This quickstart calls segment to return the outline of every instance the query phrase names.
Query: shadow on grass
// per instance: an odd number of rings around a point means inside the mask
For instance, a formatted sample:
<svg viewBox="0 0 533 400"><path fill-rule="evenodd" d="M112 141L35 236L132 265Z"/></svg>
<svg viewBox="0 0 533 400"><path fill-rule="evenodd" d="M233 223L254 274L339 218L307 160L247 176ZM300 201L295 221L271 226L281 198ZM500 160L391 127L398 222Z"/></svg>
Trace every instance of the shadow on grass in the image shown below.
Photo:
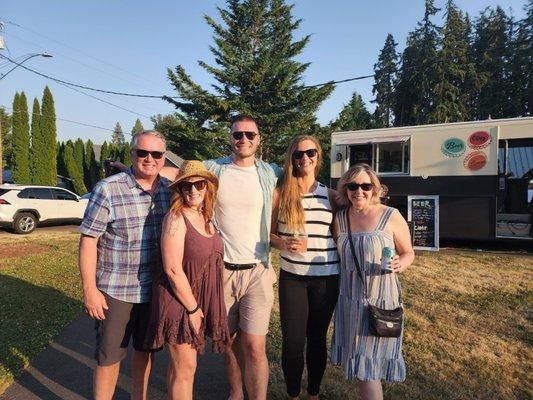
<svg viewBox="0 0 533 400"><path fill-rule="evenodd" d="M7 389L1 398L10 399L40 398L44 399L91 398L92 372L94 365L92 358L94 336L91 320L84 324L78 324L73 331L68 332L66 346L51 342L81 310L81 302L68 296L53 288L37 286L15 277L0 274L0 332L0 390L16 378L16 384ZM117 387L117 398L129 398L129 394Z"/></svg>

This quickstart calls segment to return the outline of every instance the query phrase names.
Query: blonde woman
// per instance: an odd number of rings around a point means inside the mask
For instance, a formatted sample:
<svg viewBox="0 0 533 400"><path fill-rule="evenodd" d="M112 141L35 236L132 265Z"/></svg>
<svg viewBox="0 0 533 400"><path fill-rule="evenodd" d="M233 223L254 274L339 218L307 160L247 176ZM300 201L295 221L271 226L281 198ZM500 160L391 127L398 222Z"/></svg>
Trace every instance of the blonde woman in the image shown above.
<svg viewBox="0 0 533 400"><path fill-rule="evenodd" d="M196 369L197 352L204 353L207 335L212 338L214 352L223 352L229 340L226 308L224 303L223 280L223 243L211 222L218 181L217 177L208 172L200 161L185 161L176 178L169 188L175 190L170 210L164 219L161 246L163 262L163 270L154 271L153 284L152 313L146 340L148 348L156 349L166 346L169 351L171 360L167 374L167 386L170 399L192 399L194 377Z"/></svg>
<svg viewBox="0 0 533 400"><path fill-rule="evenodd" d="M282 366L289 399L299 399L301 380L304 367L304 347L306 347L305 359L307 364L308 380L307 391L309 399L318 399L319 391L327 360L326 336L338 295L338 274L339 264L337 252L330 228L333 220L333 201L337 193L316 180L322 161L321 146L317 139L311 136L297 136L287 150L285 161L284 179L280 187L274 193L271 242L273 246L281 250L281 267L279 285L280 314L283 339L282 348Z"/></svg>
<svg viewBox="0 0 533 400"><path fill-rule="evenodd" d="M400 297L401 292L398 274L403 272L413 263L414 255L407 223L396 209L380 204L381 185L376 173L367 164L358 164L348 170L339 180L338 189L341 199L349 207L337 213L334 232L341 261L340 272L340 293L334 320L334 332L331 355L333 363L341 365L348 379L356 379L361 398L365 400L379 400L383 398L381 380L394 381L403 381L405 377L405 364L401 352L403 332L399 337L379 337L369 334L369 318L367 302L380 308L391 310L399 307L401 302ZM388 264L382 264L381 255L384 247L395 249L396 254ZM353 244L355 256L360 267L362 276L360 277L352 255L350 240Z"/></svg>

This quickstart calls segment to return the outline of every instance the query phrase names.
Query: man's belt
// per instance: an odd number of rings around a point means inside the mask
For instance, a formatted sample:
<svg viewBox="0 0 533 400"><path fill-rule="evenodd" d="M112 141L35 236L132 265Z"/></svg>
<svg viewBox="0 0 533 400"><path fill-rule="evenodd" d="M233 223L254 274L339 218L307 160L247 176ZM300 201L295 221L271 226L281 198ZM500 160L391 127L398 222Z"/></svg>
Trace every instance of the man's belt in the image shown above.
<svg viewBox="0 0 533 400"><path fill-rule="evenodd" d="M257 264L256 263L242 264L236 264L232 263L224 262L225 266L225 269L235 271L242 270L246 270L254 268Z"/></svg>

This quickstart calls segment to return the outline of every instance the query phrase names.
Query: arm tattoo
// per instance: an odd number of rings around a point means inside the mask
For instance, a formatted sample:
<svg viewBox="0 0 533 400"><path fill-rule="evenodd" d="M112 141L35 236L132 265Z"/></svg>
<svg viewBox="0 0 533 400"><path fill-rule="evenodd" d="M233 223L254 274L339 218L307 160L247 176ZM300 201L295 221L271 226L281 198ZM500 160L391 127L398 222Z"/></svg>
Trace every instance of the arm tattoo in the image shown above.
<svg viewBox="0 0 533 400"><path fill-rule="evenodd" d="M180 221L179 216L172 212L165 217L165 233L172 237L176 235L177 232L180 224Z"/></svg>

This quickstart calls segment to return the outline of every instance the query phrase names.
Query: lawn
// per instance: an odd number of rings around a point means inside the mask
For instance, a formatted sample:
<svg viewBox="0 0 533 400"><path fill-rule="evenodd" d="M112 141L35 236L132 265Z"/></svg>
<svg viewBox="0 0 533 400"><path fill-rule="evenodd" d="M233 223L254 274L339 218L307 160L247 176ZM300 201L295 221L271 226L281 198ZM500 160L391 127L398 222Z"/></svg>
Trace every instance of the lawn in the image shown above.
<svg viewBox="0 0 533 400"><path fill-rule="evenodd" d="M445 250L438 253L418 253L415 263L402 277L406 310L406 327L404 351L408 372L406 383L384 385L385 397L390 399L529 399L533 397L532 344L533 257ZM81 288L76 264L77 234L63 234L50 237L32 235L21 237L0 239L0 347L6 351L0 352L0 394L12 382L14 378L57 334L81 309ZM280 364L280 342L279 315L275 306L271 322L271 332L267 341L271 370L269 399L286 399ZM345 381L340 368L328 366L321 394L323 400L357 399L355 384Z"/></svg>

